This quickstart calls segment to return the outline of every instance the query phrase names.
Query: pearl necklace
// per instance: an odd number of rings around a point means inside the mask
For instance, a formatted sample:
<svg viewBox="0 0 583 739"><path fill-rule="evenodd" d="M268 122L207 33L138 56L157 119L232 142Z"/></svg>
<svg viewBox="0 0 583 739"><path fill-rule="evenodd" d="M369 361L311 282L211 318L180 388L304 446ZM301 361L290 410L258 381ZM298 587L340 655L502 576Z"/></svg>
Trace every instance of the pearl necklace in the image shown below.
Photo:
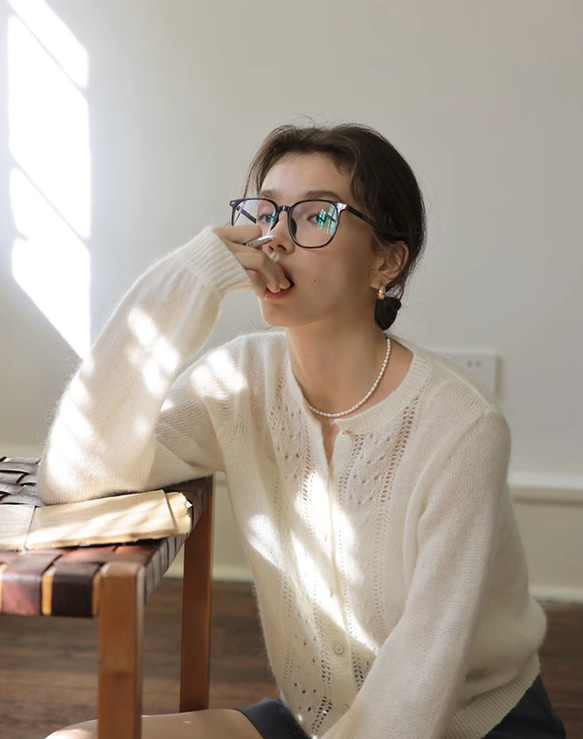
<svg viewBox="0 0 583 739"><path fill-rule="evenodd" d="M312 406L307 399L305 399L307 404L311 411L321 416L329 418L338 418L349 414L361 407L373 394L379 385L383 377L390 358L391 348L391 342L388 335L386 339L387 343L386 353L380 372L371 388L365 396L360 401L350 408L342 412L330 413L321 411Z"/></svg>

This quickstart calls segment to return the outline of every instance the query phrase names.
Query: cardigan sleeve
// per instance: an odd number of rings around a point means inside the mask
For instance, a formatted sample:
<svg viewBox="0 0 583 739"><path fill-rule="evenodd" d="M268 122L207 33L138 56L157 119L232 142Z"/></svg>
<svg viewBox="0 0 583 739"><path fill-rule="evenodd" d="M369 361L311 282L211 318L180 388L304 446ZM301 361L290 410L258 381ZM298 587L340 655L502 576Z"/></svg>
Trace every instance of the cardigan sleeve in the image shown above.
<svg viewBox="0 0 583 739"><path fill-rule="evenodd" d="M130 289L106 325L89 355L82 363L61 399L45 448L39 469L38 490L43 503L73 502L107 496L117 492L148 490L203 475L220 468L222 462L217 444L201 410L201 442L198 460L186 462L156 438L156 427L170 387L184 365L203 345L213 327L221 300L228 292L251 285L243 267L210 228L205 228L195 239L159 260Z"/></svg>
<svg viewBox="0 0 583 739"><path fill-rule="evenodd" d="M507 425L499 411L488 411L461 434L425 495L417 525L417 557L402 616L384 643L351 707L341 719L323 735L322 739L368 739L381 736L387 739L444 739L455 713L484 602L488 595L499 536L503 496L507 495L506 479L510 445Z"/></svg>

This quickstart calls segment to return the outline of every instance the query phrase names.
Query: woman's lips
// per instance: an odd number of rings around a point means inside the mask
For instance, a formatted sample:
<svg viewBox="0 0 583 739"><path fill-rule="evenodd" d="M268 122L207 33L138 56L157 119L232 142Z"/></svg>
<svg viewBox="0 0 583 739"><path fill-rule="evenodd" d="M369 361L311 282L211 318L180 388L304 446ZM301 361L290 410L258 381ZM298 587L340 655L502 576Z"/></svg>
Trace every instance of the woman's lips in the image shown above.
<svg viewBox="0 0 583 739"><path fill-rule="evenodd" d="M264 298L268 300L274 300L285 297L286 295L290 293L294 286L294 283L290 280L291 283L289 287L281 290L277 292L273 292L266 287L265 292Z"/></svg>

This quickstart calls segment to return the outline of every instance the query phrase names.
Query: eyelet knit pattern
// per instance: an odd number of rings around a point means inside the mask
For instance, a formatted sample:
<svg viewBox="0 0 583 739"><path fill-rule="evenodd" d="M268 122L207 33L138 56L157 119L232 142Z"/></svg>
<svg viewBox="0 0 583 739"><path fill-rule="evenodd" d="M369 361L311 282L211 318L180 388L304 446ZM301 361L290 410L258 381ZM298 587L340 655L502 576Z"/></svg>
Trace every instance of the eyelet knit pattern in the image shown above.
<svg viewBox="0 0 583 739"><path fill-rule="evenodd" d="M39 473L39 493L46 503L101 497L124 490L148 490L222 469L226 476L234 514L253 575L269 658L283 698L308 735L320 739L478 739L488 733L518 701L539 672L537 652L545 631L544 613L528 593L526 565L506 485L509 444L508 428L498 406L450 363L410 344L413 360L406 378L391 395L353 417L340 419L331 464L327 463L320 424L309 410L291 370L284 335L278 331L242 337L192 361L210 333L224 294L249 285L248 276L210 229L158 262L129 291L61 400Z"/></svg>

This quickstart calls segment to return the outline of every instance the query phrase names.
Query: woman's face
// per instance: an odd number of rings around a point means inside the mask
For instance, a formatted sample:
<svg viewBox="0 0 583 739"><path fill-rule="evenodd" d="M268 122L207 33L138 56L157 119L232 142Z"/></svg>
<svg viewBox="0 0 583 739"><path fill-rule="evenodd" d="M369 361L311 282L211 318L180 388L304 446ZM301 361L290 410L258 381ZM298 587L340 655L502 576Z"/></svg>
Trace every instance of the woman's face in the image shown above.
<svg viewBox="0 0 583 739"><path fill-rule="evenodd" d="M387 258L372 251L373 233L369 224L345 210L341 215L335 235L329 244L322 248L307 249L296 246L290 236L287 223L287 215L283 212L270 232L276 238L264 247L267 254L279 263L293 283L293 287L276 294L267 293L259 302L263 318L269 325L291 327L318 324L332 328L346 327L373 321L376 291L383 282L378 271ZM322 154L291 154L281 159L268 171L258 195L273 200L279 205L291 205L299 200L319 198L343 202L358 208L352 197L348 173L338 169L332 159Z"/></svg>

